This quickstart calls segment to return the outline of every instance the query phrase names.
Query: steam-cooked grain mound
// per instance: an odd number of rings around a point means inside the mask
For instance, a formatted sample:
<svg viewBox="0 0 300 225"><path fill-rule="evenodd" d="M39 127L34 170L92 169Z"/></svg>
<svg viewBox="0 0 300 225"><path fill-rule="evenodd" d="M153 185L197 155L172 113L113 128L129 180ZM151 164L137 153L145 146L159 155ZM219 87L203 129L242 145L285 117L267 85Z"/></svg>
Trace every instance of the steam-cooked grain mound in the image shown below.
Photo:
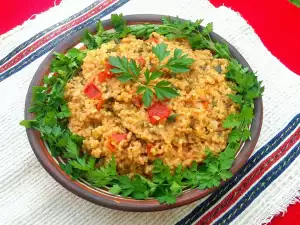
<svg viewBox="0 0 300 225"><path fill-rule="evenodd" d="M224 59L215 59L209 50L197 50L193 51L186 40L168 40L154 32L148 41L138 40L133 36L126 37L118 44L111 42L101 45L100 49L88 51L82 66L82 71L67 84L65 94L71 114L69 121L69 127L73 133L84 137L83 150L98 158L103 158L104 162L109 162L114 153L119 173L132 175L137 173L147 175L151 174L153 160L159 158L172 169L179 165L188 166L194 161L199 162L203 161L205 157L205 149L209 148L213 153L218 153L226 148L229 129L223 128L222 123L227 116L237 110L236 106L227 95L232 93L229 82L225 80L225 74L228 61ZM173 75L168 69L164 69L164 75L154 80L154 84L162 80L170 81L178 90L180 96L164 101L153 100L150 108L144 107L139 96L136 92L139 83L130 81L126 83L119 82L116 74L107 74L106 79L102 79L107 71L108 56L123 56L137 61L142 66L141 77L147 68L152 70L158 67L159 61L152 52L152 46L162 42L166 43L171 53L177 48L195 60L191 67L189 72ZM93 98L88 97L85 90L87 85L92 83L96 91L100 90L100 94ZM170 119L163 119L150 113L168 113Z"/></svg>

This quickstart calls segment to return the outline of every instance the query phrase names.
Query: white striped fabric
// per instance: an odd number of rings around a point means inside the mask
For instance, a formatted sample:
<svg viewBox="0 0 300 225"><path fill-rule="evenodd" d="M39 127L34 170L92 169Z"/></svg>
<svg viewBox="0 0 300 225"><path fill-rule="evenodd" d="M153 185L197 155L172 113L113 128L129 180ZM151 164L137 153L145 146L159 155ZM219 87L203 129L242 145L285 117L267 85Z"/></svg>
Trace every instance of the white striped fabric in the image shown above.
<svg viewBox="0 0 300 225"><path fill-rule="evenodd" d="M15 224L105 224L117 225L126 224L241 224L251 225L269 222L273 216L286 210L287 206L300 198L300 146L299 142L300 132L300 77L289 70L276 59L264 46L254 31L239 14L225 7L215 8L206 0L151 0L116 0L96 1L64 0L60 6L51 9L7 34L0 36L0 159L0 225ZM264 117L261 135L254 153L245 167L232 179L216 192L206 198L192 204L164 212L142 213L121 212L101 207L88 202L70 193L53 180L44 170L35 157L29 145L25 130L17 124L23 118L24 102L28 86L35 71L48 52L64 38L79 29L101 18L108 18L111 12L127 14L163 14L190 19L205 18L205 23L213 22L215 31L226 39L238 49L263 81L266 90L263 97L264 109Z"/></svg>

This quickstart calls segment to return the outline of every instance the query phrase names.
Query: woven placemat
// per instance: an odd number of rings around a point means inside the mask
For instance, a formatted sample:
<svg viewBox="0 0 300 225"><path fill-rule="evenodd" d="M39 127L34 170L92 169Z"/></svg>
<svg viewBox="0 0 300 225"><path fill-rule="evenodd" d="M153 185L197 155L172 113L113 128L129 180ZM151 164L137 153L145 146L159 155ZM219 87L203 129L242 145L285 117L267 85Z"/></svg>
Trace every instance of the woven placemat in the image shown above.
<svg viewBox="0 0 300 225"><path fill-rule="evenodd" d="M240 15L225 7L215 8L206 0L190 0L186 1L172 0L141 0L83 1L65 0L58 6L53 8L0 37L0 135L1 139L0 146L1 167L0 174L0 224L113 224L200 224L260 224L268 222L275 215L285 210L289 204L299 200L300 194L300 145L299 141L300 133L300 78L277 60L264 46L254 31ZM101 207L86 201L70 193L51 178L40 165L30 148L24 128L18 124L23 118L26 92L34 72L50 50L68 36L80 29L102 18L108 18L111 12L127 14L164 14L193 20L204 18L204 23L213 22L215 31L236 47L257 73L266 88L263 98L264 106L264 119L260 138L254 153L245 167L224 186L207 198L186 206L162 212L140 213L122 212Z"/></svg>

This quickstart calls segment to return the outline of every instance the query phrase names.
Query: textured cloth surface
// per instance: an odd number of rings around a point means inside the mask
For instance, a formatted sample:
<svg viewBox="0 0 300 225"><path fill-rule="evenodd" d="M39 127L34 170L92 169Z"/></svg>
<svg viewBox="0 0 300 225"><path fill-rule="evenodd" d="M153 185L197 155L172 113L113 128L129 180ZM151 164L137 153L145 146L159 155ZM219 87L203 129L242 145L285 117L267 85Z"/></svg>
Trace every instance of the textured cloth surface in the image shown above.
<svg viewBox="0 0 300 225"><path fill-rule="evenodd" d="M269 53L251 27L236 13L225 7L214 8L207 0L191 0L187 1L171 0L160 1L156 0L149 1L143 0L95 2L94 7L100 4L106 4L101 13L96 15L95 20L101 17L108 18L110 12L128 14L165 14L193 20L204 17L204 23L213 22L215 31L236 47L249 63L253 70L258 71L259 80L262 80L266 89L263 97L264 107L264 117L262 131L253 157L249 162L249 166L253 162L253 167L248 167L233 179L232 183L208 198L180 208L162 212L142 213L121 212L97 206L78 197L69 192L52 179L37 161L28 142L24 127L19 126L19 121L23 119L25 98L31 78L48 51L62 39L46 40L39 45L36 41L54 30L62 29L63 24L43 32L39 36L35 35L47 28L52 26L87 7L95 1L88 0L82 1L66 0L59 6L52 9L8 33L0 36L0 81L0 112L1 136L0 149L1 164L0 177L0 224L176 224L189 224L193 223L206 224L214 223L219 224L261 224L269 221L272 216L286 209L287 205L299 197L300 182L299 131L300 87L300 79ZM71 23L70 27L52 35L64 38L72 33L78 27L86 25L83 21ZM258 178L249 184L247 188L239 189L239 185L244 183L248 175L254 175ZM259 174L255 169L260 169L271 158L270 167L265 169L263 174ZM227 198L230 204L222 207L223 211L216 211L217 206L223 206ZM237 192L238 199L229 198L232 193ZM88 14L92 7L81 14ZM23 49L30 45L28 52ZM19 47L23 42L28 42L23 46Z"/></svg>
<svg viewBox="0 0 300 225"><path fill-rule="evenodd" d="M288 0L281 0L277 1L271 0L253 0L249 1L233 0L209 0L215 6L219 6L224 5L238 11L241 15L254 29L265 45L270 51L273 54L285 65L290 69L299 75L300 73L300 65L298 59L298 53L300 50L300 45L294 45L293 38L296 40L300 38L300 29L294 29L300 20L300 9L294 5ZM277 32L279 26L281 32ZM289 51L286 49L291 49L292 47L293 51ZM284 34L289 33L289 36ZM286 43L284 44L278 44L280 43Z"/></svg>

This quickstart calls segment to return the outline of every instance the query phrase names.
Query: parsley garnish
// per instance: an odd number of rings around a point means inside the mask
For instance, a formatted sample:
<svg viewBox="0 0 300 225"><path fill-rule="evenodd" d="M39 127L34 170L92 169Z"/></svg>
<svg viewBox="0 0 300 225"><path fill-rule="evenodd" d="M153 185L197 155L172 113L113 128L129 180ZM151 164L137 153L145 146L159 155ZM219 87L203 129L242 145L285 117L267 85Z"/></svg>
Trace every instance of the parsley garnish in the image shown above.
<svg viewBox="0 0 300 225"><path fill-rule="evenodd" d="M81 39L84 45L87 46L88 49L94 49L101 45L101 39L99 38L94 37L90 32L86 31L85 31L84 35Z"/></svg>
<svg viewBox="0 0 300 225"><path fill-rule="evenodd" d="M172 72L177 73L182 73L187 72L190 70L190 66L195 60L191 58L190 57L189 59L187 54L183 54L181 49L175 49L174 54L175 55L171 58L169 60L166 65L166 67L170 69Z"/></svg>
<svg viewBox="0 0 300 225"><path fill-rule="evenodd" d="M120 37L124 37L130 32L130 28L126 25L126 20L124 19L122 14L116 15L118 14L112 14L111 17L111 22L113 26L116 31L116 32L120 34Z"/></svg>
<svg viewBox="0 0 300 225"><path fill-rule="evenodd" d="M117 79L121 81L122 82L126 82L132 80L138 80L138 79L141 69L136 63L135 60L132 59L130 60L125 57L111 56L109 58L109 63L116 68L111 69L111 72L118 74Z"/></svg>
<svg viewBox="0 0 300 225"><path fill-rule="evenodd" d="M138 94L143 94L142 99L145 106L148 107L151 105L154 94L160 100L168 99L173 98L180 95L177 90L169 81L165 80L159 81L155 86L150 83L163 75L162 68L169 68L172 72L176 73L180 73L189 71L189 68L194 61L194 59L190 58L185 54L183 55L181 49L175 49L174 54L163 66L162 61L171 54L167 49L167 45L165 43L161 43L152 48L152 52L156 55L159 61L159 65L156 71L151 72L147 69L144 74L146 81L144 84L141 80L140 77L141 68L136 64L135 60L131 59L130 60L125 57L113 56L109 56L109 63L116 68L111 69L112 72L118 75L116 78L122 82L134 81L139 83L137 91Z"/></svg>
<svg viewBox="0 0 300 225"><path fill-rule="evenodd" d="M289 0L291 3L300 8L300 0Z"/></svg>
<svg viewBox="0 0 300 225"><path fill-rule="evenodd" d="M168 56L170 55L170 51L167 50L167 45L164 43L160 43L162 44L157 44L157 45L152 47L152 51L156 56L159 60L160 63Z"/></svg>
<svg viewBox="0 0 300 225"><path fill-rule="evenodd" d="M190 69L191 64L195 61L194 59L190 58L189 59L187 54L183 54L181 49L176 49L175 48L173 58L172 56L164 66L169 69L174 73L181 73L188 72ZM152 52L156 55L159 60L160 63L168 56L170 55L170 51L167 51L167 46L164 42L153 47L152 48ZM159 69L161 66L160 64Z"/></svg>
<svg viewBox="0 0 300 225"><path fill-rule="evenodd" d="M229 135L227 148L218 155L214 155L207 148L205 161L199 165L195 162L189 167L183 168L180 164L172 174L168 165L164 165L161 159L154 160L151 180L138 174L131 178L125 175L118 175L114 155L108 164L98 167L96 165L98 160L80 151L82 144L82 137L72 134L67 125L70 114L64 95L64 88L67 83L80 69L86 53L77 49L71 49L66 54L54 53L54 59L50 65L51 72L57 74L54 76L50 75L44 77L44 86L33 87L32 94L32 103L29 111L35 114L35 118L31 120L24 120L19 123L27 128L33 128L39 131L43 140L48 144L51 154L55 157L59 156L64 159L64 163L60 163L61 168L74 179L84 179L94 186L102 188L108 188L111 193L138 199L145 199L149 197L154 197L161 203L171 204L176 202L176 198L181 195L185 188L195 188L204 189L213 187L218 185L232 176L230 169L235 158L235 154L240 147L242 141L248 140L251 134L249 127L253 118L254 100L262 95L264 89L254 73L243 67L231 56L228 45L212 41L209 35L213 27L210 23L203 30L198 30L201 20L194 22L182 22L178 19L164 18L162 25L144 24L128 26L122 15L112 15L112 22L115 32L105 31L100 21L97 25L97 33L93 35L87 31L82 40L89 49L94 49L111 40L117 41L129 34L133 34L138 38L147 39L152 32L157 32L170 39L181 38L186 38L194 49L210 49L216 58L227 58L230 63L227 69L226 79L233 82L232 88L236 93L228 96L241 107L239 112L230 115L223 121L223 127L232 129ZM177 89L167 80L154 81L163 76L162 68L167 68L173 73L181 73L189 71L190 65L195 61L184 54L181 49L176 49L171 57L166 44L162 43L153 47L152 51L160 61L157 70L152 72L148 70L141 75L141 69L134 60L123 57L110 57L109 62L116 67L111 70L117 74L117 78L122 82L138 82L139 86L136 93L143 94L142 100L145 106L150 106L154 96L161 100L175 97L179 95ZM168 117L168 123L176 120L177 114L173 114ZM218 66L216 71L221 72ZM142 81L143 75L146 81Z"/></svg>

